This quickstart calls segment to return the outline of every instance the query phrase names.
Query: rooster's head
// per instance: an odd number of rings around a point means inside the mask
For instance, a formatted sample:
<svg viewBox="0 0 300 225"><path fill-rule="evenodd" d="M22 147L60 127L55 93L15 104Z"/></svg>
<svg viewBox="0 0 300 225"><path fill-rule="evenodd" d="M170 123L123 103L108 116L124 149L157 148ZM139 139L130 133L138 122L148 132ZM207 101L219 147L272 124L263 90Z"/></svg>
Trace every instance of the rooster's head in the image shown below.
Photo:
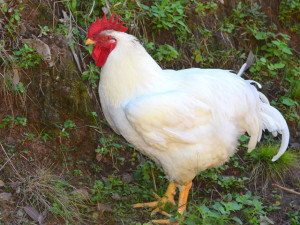
<svg viewBox="0 0 300 225"><path fill-rule="evenodd" d="M116 44L116 40L112 37L103 33L103 31L112 30L116 31L123 32L127 31L127 28L123 26L123 20L121 23L117 23L120 17L119 15L113 22L114 13L112 16L108 21L105 13L101 22L99 18L94 22L93 22L89 28L88 33L88 38L85 43L87 45L92 44L96 46L93 49L92 56L96 63L97 67L102 67L105 63L110 52L115 48Z"/></svg>

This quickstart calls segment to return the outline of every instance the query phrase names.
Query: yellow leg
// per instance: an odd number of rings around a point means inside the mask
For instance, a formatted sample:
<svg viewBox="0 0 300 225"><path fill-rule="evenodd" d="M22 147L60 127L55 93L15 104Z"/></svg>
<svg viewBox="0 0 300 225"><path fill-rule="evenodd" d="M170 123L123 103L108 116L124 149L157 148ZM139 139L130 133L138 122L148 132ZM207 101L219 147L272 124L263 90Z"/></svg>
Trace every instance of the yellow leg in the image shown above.
<svg viewBox="0 0 300 225"><path fill-rule="evenodd" d="M185 188L181 190L179 194L178 207L178 211L180 214L184 214L183 213L186 209L186 204L188 197L189 191L192 186L192 182L191 182L186 186L185 187Z"/></svg>
<svg viewBox="0 0 300 225"><path fill-rule="evenodd" d="M176 193L176 187L174 183L175 182L170 182L167 189L165 194L163 197L159 197L157 194L153 193L155 198L158 200L156 201L144 203L138 203L133 205L134 208L143 207L147 206L150 207L157 207L151 212L151 216L158 212L161 212L163 215L170 216L169 214L162 210L161 211L161 207L163 209L166 203L169 202L173 203L175 206L174 196Z"/></svg>
<svg viewBox="0 0 300 225"><path fill-rule="evenodd" d="M189 191L192 186L192 182L189 183L189 184L184 187L185 188L181 190L179 194L178 205L178 209L177 211L182 215L186 209L186 204L188 197ZM160 224L178 224L178 222L170 222L170 220L168 219L162 219L158 220L153 220L151 221Z"/></svg>

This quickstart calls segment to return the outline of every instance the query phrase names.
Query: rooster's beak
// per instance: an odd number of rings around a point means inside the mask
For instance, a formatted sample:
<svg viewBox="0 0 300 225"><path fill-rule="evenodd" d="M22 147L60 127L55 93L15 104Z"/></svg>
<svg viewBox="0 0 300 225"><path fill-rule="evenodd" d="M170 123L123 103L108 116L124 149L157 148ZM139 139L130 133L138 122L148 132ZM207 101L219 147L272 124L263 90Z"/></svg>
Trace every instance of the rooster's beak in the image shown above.
<svg viewBox="0 0 300 225"><path fill-rule="evenodd" d="M85 45L91 45L89 44L95 45L96 43L96 41L89 39L87 39L85 43Z"/></svg>

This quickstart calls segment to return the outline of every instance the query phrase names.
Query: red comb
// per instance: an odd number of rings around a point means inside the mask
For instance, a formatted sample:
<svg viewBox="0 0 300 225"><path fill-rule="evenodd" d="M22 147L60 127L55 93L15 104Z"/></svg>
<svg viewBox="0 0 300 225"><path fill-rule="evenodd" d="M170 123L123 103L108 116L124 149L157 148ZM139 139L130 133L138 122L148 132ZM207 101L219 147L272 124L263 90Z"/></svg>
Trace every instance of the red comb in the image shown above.
<svg viewBox="0 0 300 225"><path fill-rule="evenodd" d="M101 32L105 30L113 30L123 32L127 31L127 28L123 26L122 26L124 22L123 20L121 23L117 23L120 17L119 15L113 22L113 18L115 14L112 14L111 18L108 20L107 21L106 15L105 13L101 22L98 16L97 20L91 24L88 31L88 38L92 39L95 34L99 34Z"/></svg>

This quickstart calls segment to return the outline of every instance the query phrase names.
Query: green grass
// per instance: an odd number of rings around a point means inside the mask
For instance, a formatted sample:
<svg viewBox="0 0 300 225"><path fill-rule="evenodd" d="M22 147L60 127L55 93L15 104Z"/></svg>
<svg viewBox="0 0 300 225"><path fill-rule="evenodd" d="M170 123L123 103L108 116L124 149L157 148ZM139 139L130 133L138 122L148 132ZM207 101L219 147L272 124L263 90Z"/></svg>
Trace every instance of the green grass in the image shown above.
<svg viewBox="0 0 300 225"><path fill-rule="evenodd" d="M270 181L279 181L284 182L284 178L287 173L292 173L295 168L299 167L298 161L299 159L299 153L294 152L290 150L286 151L277 161L273 162L271 161L272 157L276 155L278 151L279 147L278 145L262 145L257 149L252 151L250 155L250 159L251 177L254 180L255 184L259 181L263 182L264 184L263 186L266 188Z"/></svg>

